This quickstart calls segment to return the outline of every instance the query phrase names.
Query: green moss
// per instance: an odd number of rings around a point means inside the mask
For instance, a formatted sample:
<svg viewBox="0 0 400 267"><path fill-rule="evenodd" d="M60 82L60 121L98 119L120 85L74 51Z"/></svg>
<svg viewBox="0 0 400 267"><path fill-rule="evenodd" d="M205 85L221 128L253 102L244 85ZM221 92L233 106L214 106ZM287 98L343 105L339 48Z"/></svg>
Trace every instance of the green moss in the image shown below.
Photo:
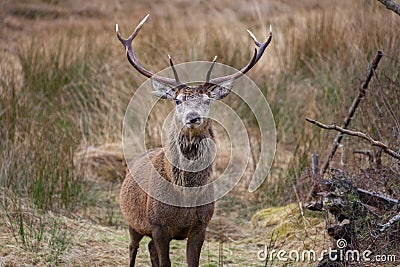
<svg viewBox="0 0 400 267"><path fill-rule="evenodd" d="M302 235L305 230L305 226L310 229L314 229L319 228L323 229L324 219L322 216L315 216L310 212L305 212L301 210L298 203L293 203L280 207L271 207L258 211L252 218L252 223L254 227L261 228L265 228L266 238L271 239L273 235L277 235L277 243L297 240L298 235ZM303 245L307 245L305 241Z"/></svg>

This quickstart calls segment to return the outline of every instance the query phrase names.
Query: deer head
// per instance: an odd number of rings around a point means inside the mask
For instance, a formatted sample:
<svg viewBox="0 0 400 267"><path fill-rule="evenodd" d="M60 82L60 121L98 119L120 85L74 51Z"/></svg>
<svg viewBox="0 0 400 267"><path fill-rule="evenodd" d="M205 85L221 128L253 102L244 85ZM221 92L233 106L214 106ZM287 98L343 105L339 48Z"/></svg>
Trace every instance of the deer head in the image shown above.
<svg viewBox="0 0 400 267"><path fill-rule="evenodd" d="M269 38L263 43L259 42L251 31L247 30L254 42L256 46L254 54L249 63L237 72L231 75L209 79L217 57L215 57L206 75L206 79L204 83L196 86L192 86L185 84L180 81L172 60L168 54L170 65L174 74L174 79L160 76L149 71L142 66L138 61L132 48L132 41L137 35L149 16L148 13L142 20L130 36L126 39L122 38L118 28L118 24L116 24L116 32L118 38L124 46L126 50L128 60L133 67L143 75L151 79L153 88L153 94L163 99L167 99L176 103L175 116L175 120L182 130L194 132L204 130L209 124L209 120L207 119L211 101L223 99L229 94L233 86L234 81L246 73L259 61L272 38L271 25Z"/></svg>

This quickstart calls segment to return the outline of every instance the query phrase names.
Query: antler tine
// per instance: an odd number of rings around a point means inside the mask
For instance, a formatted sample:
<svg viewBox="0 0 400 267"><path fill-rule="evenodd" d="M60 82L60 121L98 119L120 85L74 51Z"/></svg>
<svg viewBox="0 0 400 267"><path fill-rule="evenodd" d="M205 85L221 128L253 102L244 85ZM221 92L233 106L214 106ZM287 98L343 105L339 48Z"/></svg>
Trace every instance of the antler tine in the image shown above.
<svg viewBox="0 0 400 267"><path fill-rule="evenodd" d="M214 67L217 57L218 56L215 56L212 62L212 64L211 64L209 69L207 73L206 79L206 83L209 83L212 71Z"/></svg>
<svg viewBox="0 0 400 267"><path fill-rule="evenodd" d="M178 85L181 84L181 83L179 79L178 74L174 66L171 56L168 53L169 62L174 74L175 80Z"/></svg>
<svg viewBox="0 0 400 267"><path fill-rule="evenodd" d="M265 43L263 43L259 42L253 33L249 30L247 30L247 31L257 47L255 49L254 55L247 65L237 72L231 75L215 78L211 80L209 80L209 83L217 84L230 80L234 80L240 77L250 70L259 60L262 56L265 50L270 43L272 39L272 28L270 24L270 32L269 37Z"/></svg>
<svg viewBox="0 0 400 267"><path fill-rule="evenodd" d="M133 67L143 75L149 78L152 78L165 83L173 85L177 85L177 81L173 79L168 78L159 76L149 71L142 66L138 61L132 48L132 42L133 40L137 35L148 18L150 14L147 14L140 22L135 29L131 35L126 39L122 38L121 33L120 35L118 24L116 24L116 33L118 38L125 48L126 50L128 60Z"/></svg>
<svg viewBox="0 0 400 267"><path fill-rule="evenodd" d="M117 36L118 38L125 47L127 42L131 42L136 36L139 32L144 24L147 20L150 14L147 14L140 22L135 29L131 35L126 39L122 38L121 33L120 35L118 24L116 24L116 30Z"/></svg>
<svg viewBox="0 0 400 267"><path fill-rule="evenodd" d="M257 47L260 47L261 43L257 40L254 34L248 29L247 28L247 32L248 32L250 36L253 40Z"/></svg>

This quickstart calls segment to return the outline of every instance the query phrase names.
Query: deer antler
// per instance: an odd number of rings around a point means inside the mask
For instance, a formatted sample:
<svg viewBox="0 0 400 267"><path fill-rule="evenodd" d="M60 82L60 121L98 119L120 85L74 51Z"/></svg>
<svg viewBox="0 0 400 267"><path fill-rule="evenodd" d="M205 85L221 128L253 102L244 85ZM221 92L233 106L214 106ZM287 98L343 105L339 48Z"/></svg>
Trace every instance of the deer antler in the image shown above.
<svg viewBox="0 0 400 267"><path fill-rule="evenodd" d="M121 33L120 35L118 24L116 24L116 30L117 36L120 41L124 46L126 50L128 60L133 67L146 77L154 79L161 82L176 86L183 85L180 81L176 70L171 58L168 54L170 64L174 74L175 79L160 76L149 71L142 66L138 61L132 48L132 42L139 32L143 25L149 17L148 13L141 21L130 36L126 39L122 38ZM250 36L253 40L256 46L253 57L247 65L237 72L231 75L215 78L210 80L211 73L215 63L216 57L214 59L207 73L206 79L206 83L215 84L219 84L226 81L230 80L234 80L240 77L249 71L259 60L262 56L265 50L270 43L272 39L272 28L270 24L270 33L269 37L265 43L262 43L258 41L253 33L249 30L247 30Z"/></svg>
<svg viewBox="0 0 400 267"><path fill-rule="evenodd" d="M214 62L213 62L207 75L206 83L215 84L219 84L226 81L230 80L234 80L240 77L249 71L259 60L262 56L265 50L270 43L272 39L272 27L270 24L270 32L269 37L265 43L262 43L258 41L253 33L249 30L247 30L247 31L257 47L255 49L254 55L250 61L247 65L237 72L231 75L216 78L209 80L209 77L214 64ZM258 51L257 49L258 46Z"/></svg>
<svg viewBox="0 0 400 267"><path fill-rule="evenodd" d="M207 73L206 79L206 83L209 83L211 74L215 64L217 57L218 56L215 56L212 62L212 64L211 64L209 69Z"/></svg>
<svg viewBox="0 0 400 267"><path fill-rule="evenodd" d="M126 39L122 38L121 33L120 35L118 24L116 24L116 30L117 36L121 43L122 43L126 50L128 60L133 67L143 75L149 78L155 79L161 82L173 85L181 85L174 66L170 57L170 63L172 68L174 72L175 80L170 78L162 77L151 72L144 68L138 61L132 48L132 40L136 37L143 25L149 17L148 13L141 21L130 36Z"/></svg>
<svg viewBox="0 0 400 267"><path fill-rule="evenodd" d="M171 68L172 68L174 74L175 80L178 85L181 85L182 84L179 79L178 74L173 63L172 59L170 55L168 55L169 60Z"/></svg>

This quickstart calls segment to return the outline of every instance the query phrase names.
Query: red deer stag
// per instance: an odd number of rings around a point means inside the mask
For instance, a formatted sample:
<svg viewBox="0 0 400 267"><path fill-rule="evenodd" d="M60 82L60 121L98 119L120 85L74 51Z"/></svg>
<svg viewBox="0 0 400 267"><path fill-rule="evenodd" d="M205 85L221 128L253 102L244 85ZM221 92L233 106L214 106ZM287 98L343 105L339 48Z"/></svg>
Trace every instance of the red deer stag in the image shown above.
<svg viewBox="0 0 400 267"><path fill-rule="evenodd" d="M174 118L166 147L150 150L128 163L129 169L122 185L120 196L120 208L129 225L130 241L130 266L134 266L139 243L143 236L149 236L151 240L148 245L152 266L161 267L171 266L169 255L169 244L172 239L182 240L188 238L186 252L188 267L194 267L199 265L200 252L205 238L206 228L213 214L214 208L213 198L203 205L193 207L187 206L179 207L164 203L150 196L146 192L157 190L157 194L179 195L179 189L174 192L166 192L165 188L160 185L160 177L178 187L199 187L211 183L212 167L212 158L211 164L199 170L190 170L183 168L181 162L189 161L188 165L201 161L210 162L209 158L214 154L214 137L211 119L207 118L211 100L218 100L224 98L230 93L234 80L240 77L250 70L261 57L272 38L271 31L268 40L264 43L259 42L249 30L249 32L256 46L254 55L248 64L239 71L231 75L210 79L211 72L215 62L215 58L207 73L205 83L197 86L190 86L180 82L178 75L171 59L170 64L174 73L174 79L162 77L147 70L138 61L132 48L132 40L136 37L149 15L147 15L139 24L128 39L122 39L116 24L117 36L126 50L129 63L141 74L151 79L155 95L161 98L170 100L176 103ZM207 192L208 197L213 196L213 188ZM144 182L139 185L138 180Z"/></svg>

